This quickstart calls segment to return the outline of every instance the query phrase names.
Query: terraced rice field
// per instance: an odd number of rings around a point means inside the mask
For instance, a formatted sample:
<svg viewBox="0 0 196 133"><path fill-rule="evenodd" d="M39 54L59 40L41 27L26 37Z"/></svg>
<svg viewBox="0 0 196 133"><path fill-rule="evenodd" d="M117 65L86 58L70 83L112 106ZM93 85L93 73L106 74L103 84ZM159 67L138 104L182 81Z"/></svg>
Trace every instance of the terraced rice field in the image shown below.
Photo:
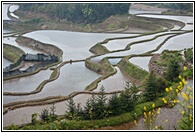
<svg viewBox="0 0 196 133"><path fill-rule="evenodd" d="M31 122L31 114L36 112L40 113L45 108L49 108L53 102L57 109L57 115L63 115L67 107L66 100L73 96L73 99L78 103L84 104L87 99L91 96L91 92L98 92L102 84L105 88L106 92L121 91L125 85L126 82L132 82L123 75L120 69L115 65L123 58L129 58L128 61L143 69L148 72L148 63L152 55L156 53L160 53L164 50L182 50L185 48L189 48L193 47L193 26L186 24L193 22L193 17L177 16L154 15L146 14L138 16L146 17L168 19L184 22L185 26L181 27L178 25L173 25L173 29L167 29L163 26L163 30L158 32L138 34L106 33L88 33L74 32L50 30L43 30L30 32L22 35L44 43L48 43L57 46L63 51L62 62L59 66L59 76L54 80L43 85L41 91L33 94L29 94L38 88L42 82L48 80L54 71L49 68L33 75L7 80L3 82L3 101L5 113L3 116L3 126L7 126L13 124L22 124ZM93 64L100 65L103 58L108 58L111 66L116 70L116 74L112 75L105 79L101 77L105 76L97 73L85 67L85 59L90 58L90 62ZM41 52L40 51L18 44L15 40L17 36L16 34L15 37L4 37L3 42L17 47L28 53L35 54ZM88 50L99 42L100 43L110 52L100 55L95 55ZM92 91L86 90L84 89L97 79L101 79L99 83L95 83L95 86ZM5 59L3 59L3 67L4 67L11 63ZM70 59L74 61L71 63L65 63L66 61L70 61ZM5 14L5 19L10 20ZM57 69L57 65L52 67ZM4 11L7 7L7 4L4 8ZM130 58L133 54L135 57ZM46 102L38 102L42 100ZM5 30L4 33L9 32ZM110 41L103 41L107 39ZM151 56L145 54L151 54ZM28 94L24 93L28 92Z"/></svg>

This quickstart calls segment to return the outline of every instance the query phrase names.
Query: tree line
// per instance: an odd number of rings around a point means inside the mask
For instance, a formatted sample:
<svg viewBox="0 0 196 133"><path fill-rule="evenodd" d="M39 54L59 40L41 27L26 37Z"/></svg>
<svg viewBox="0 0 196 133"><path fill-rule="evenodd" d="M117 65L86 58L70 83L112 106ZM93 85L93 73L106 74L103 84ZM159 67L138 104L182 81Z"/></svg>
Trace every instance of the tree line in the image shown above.
<svg viewBox="0 0 196 133"><path fill-rule="evenodd" d="M78 23L97 23L101 22L105 19L112 15L120 14L124 14L128 13L129 7L130 7L130 3L19 3L20 7L19 10L26 11L40 12L45 13L50 16L53 17L61 19L66 19L66 20Z"/></svg>

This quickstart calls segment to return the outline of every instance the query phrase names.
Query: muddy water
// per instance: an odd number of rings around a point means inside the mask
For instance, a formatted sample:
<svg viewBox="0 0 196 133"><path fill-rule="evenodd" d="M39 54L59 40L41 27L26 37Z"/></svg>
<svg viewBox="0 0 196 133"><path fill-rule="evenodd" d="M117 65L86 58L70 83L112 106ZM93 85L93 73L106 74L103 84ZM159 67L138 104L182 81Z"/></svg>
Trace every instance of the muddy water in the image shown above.
<svg viewBox="0 0 196 133"><path fill-rule="evenodd" d="M98 74L90 70L85 67L84 62L78 62L80 63L67 64L60 69L62 69L60 74L59 78L51 82L50 82L44 86L42 91L39 93L27 96L4 96L3 99L3 104L17 101L29 100L33 100L43 98L50 96L66 96L70 94L75 91L81 91L85 89L85 87L95 80L101 76L101 75ZM23 89L27 87L26 85L28 84L24 83L22 85L21 83L21 88L23 88ZM25 79L30 81L28 82L31 82L28 77ZM34 80L38 81L38 79L34 78ZM10 85L9 83L8 86Z"/></svg>
<svg viewBox="0 0 196 133"><path fill-rule="evenodd" d="M123 90L126 84L126 82L129 82L129 79L125 78L118 67L116 67L114 68L118 71L117 72L115 75L111 76L104 80L102 80L99 84L98 82L98 87L93 91L99 91L102 85L104 87L106 92L116 91L121 90Z"/></svg>
<svg viewBox="0 0 196 133"><path fill-rule="evenodd" d="M150 59L151 59L151 55L150 57L134 57L129 60L130 62L140 67L140 68L145 70L149 72L148 64Z"/></svg>
<svg viewBox="0 0 196 133"><path fill-rule="evenodd" d="M161 53L162 51L167 49L172 50L183 50L185 48L189 48L193 47L193 33L191 32L192 33L188 33L177 36L170 39L157 51L153 53Z"/></svg>
<svg viewBox="0 0 196 133"><path fill-rule="evenodd" d="M64 31L52 30L38 30L40 31L35 31L22 35L36 40L42 41L40 42L51 44L57 46L61 49L63 50L63 61L68 60L73 59L71 60L78 59L83 59L87 58L93 54L88 50L97 43L102 41L106 39L107 38L120 37L127 36L131 36L128 34L119 34L95 33L91 33L73 32Z"/></svg>
<svg viewBox="0 0 196 133"><path fill-rule="evenodd" d="M38 87L41 82L47 79L49 79L50 76L52 72L51 70L43 70L45 71L40 71L39 73L32 75L28 76L28 79L27 77L23 77L9 80L4 81L3 84L3 92L29 92L33 91ZM5 101L2 102L6 103L6 99ZM12 96L7 96L10 97Z"/></svg>

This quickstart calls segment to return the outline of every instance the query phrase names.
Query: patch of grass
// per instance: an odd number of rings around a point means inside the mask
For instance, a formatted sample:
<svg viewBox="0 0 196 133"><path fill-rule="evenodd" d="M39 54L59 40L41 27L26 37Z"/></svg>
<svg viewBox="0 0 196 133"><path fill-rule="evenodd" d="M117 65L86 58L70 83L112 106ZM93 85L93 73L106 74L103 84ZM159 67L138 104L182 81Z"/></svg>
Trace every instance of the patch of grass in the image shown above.
<svg viewBox="0 0 196 133"><path fill-rule="evenodd" d="M97 55L109 53L110 51L104 46L99 43L97 43L97 44L92 47L91 47L89 51Z"/></svg>
<svg viewBox="0 0 196 133"><path fill-rule="evenodd" d="M124 74L125 73L130 77L132 77L141 81L145 80L149 73L146 71L141 69L128 61L127 61L124 59L123 59L118 63L119 69L120 67L123 72L124 70Z"/></svg>
<svg viewBox="0 0 196 133"><path fill-rule="evenodd" d="M8 44L3 44L3 57L4 57L9 60L13 62L14 63L16 63L19 58L24 54L25 54L25 52L19 48Z"/></svg>

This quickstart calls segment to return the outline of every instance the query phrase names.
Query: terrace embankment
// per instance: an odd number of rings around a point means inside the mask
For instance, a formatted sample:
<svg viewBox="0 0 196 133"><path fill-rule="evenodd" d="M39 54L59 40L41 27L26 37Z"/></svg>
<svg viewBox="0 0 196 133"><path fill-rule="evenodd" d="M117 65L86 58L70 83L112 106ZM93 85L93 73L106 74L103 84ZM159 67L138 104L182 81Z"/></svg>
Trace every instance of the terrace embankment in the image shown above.
<svg viewBox="0 0 196 133"><path fill-rule="evenodd" d="M35 71L39 68L45 67L51 64L58 62L58 57L54 56L55 55L50 56L50 55L39 54L35 55L29 54L24 55L26 54L22 55L16 63L12 64L11 64L5 68L4 67L3 74L4 79L10 78L13 77L20 76L26 74L31 73ZM34 65L29 67L25 70L21 70L18 68L17 67L23 62L40 62L35 64Z"/></svg>
<svg viewBox="0 0 196 133"><path fill-rule="evenodd" d="M118 64L118 66L123 74L130 79L133 84L138 85L142 85L142 84L147 77L148 76L148 72L142 69L141 69L137 66L129 62L129 59L125 57L125 58L122 59Z"/></svg>
<svg viewBox="0 0 196 133"><path fill-rule="evenodd" d="M34 67L29 68L28 67L29 71L22 72L19 70L18 69L13 71L9 71L7 76L4 77L4 80L11 79L11 78L15 78L23 76L26 76L37 73L38 72L42 69L45 69L53 65L60 63L61 61L62 56L63 52L61 49L55 46L50 44L46 44L33 39L21 36L18 36L16 40L17 43L23 45L42 51L45 53L49 54L52 57L56 56L57 58L54 63L54 61L50 61L46 63L47 62L42 63L38 65L34 65ZM16 61L15 59L14 66L12 63L12 66L10 70L19 65L23 60L20 58L23 56L17 56ZM24 52L21 52L22 51L16 50L20 52L14 52L12 53L13 57ZM42 58L46 58L45 55L33 55L37 57L40 56L45 56ZM13 51L17 48L12 47L14 48L8 48ZM6 48L5 50L6 54L4 55L9 55L9 52L6 52ZM29 58L32 55L28 55ZM42 62L44 61L42 60L38 60ZM6 46L9 47L11 46Z"/></svg>
<svg viewBox="0 0 196 133"><path fill-rule="evenodd" d="M62 56L63 52L61 49L56 46L50 44L46 44L30 38L22 36L18 36L16 39L16 41L18 44L27 46L35 49L40 50L50 55L54 55L59 57L60 58Z"/></svg>
<svg viewBox="0 0 196 133"><path fill-rule="evenodd" d="M3 44L3 57L15 63L15 61L16 63L18 59L24 54L25 54L25 52L17 47L7 44Z"/></svg>

